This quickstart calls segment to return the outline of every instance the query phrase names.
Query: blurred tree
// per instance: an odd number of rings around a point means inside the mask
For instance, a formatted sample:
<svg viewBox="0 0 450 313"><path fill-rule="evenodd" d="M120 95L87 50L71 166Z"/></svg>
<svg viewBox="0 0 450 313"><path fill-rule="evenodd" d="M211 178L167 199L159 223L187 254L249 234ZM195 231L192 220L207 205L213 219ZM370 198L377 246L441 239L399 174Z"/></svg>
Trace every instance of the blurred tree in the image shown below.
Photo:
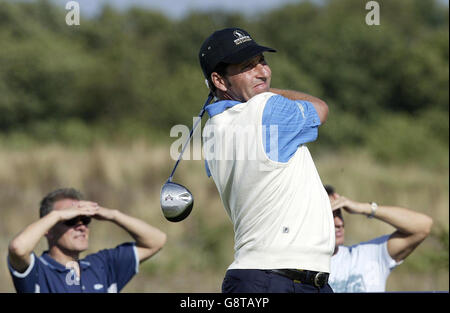
<svg viewBox="0 0 450 313"><path fill-rule="evenodd" d="M388 121L399 124L399 128L390 130L422 134L426 133L448 149L448 136L440 133L448 130L448 82L449 78L448 7L437 0L414 0L380 1L381 26L365 25L365 3L357 0L331 0L319 2L306 1L290 5L253 17L221 12L192 12L181 20L172 20L160 13L140 8L120 12L106 5L98 17L83 19L81 27L68 27L64 21L65 11L46 0L27 3L2 0L0 8L0 134L22 133L40 140L70 140L69 136L78 128L85 138L90 133L84 130L90 128L98 134L131 133L120 128L135 124L137 129L167 132L175 124L190 125L207 93L197 55L201 43L213 30L234 26L245 28L262 44L276 48L279 53L266 55L273 72L273 86L301 90L325 99L330 107L330 118L321 133L321 145L332 147L382 145L367 130L374 130ZM403 147L404 152L425 140L427 136L407 134L411 144ZM419 120L426 124L405 126L402 121L414 122Z"/></svg>

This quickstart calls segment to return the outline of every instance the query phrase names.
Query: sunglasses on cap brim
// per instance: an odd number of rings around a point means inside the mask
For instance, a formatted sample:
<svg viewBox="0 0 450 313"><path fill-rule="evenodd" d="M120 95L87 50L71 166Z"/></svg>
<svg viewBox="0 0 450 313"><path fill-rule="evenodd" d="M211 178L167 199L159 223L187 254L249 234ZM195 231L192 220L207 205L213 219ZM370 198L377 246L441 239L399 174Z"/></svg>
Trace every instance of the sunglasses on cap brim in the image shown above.
<svg viewBox="0 0 450 313"><path fill-rule="evenodd" d="M69 227L71 227L76 225L81 221L83 225L87 226L91 221L91 217L87 216L80 216L73 218L62 223L65 225Z"/></svg>

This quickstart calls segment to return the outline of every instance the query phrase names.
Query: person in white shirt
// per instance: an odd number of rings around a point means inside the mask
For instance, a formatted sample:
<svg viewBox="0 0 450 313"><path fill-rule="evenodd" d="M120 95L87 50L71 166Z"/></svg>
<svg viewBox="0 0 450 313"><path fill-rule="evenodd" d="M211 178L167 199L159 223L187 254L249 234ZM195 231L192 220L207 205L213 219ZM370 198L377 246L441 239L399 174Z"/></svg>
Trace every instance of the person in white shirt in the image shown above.
<svg viewBox="0 0 450 313"><path fill-rule="evenodd" d="M433 221L429 216L402 207L379 205L374 202L358 202L340 195L329 185L324 185L329 196L333 213L335 226L336 246L331 262L331 270L329 282L334 292L341 293L364 292L384 292L386 288L386 282L389 275L396 266L402 263L405 258L411 254L414 250L430 233ZM342 213L342 209L347 213L360 215L378 219L393 226L396 230L391 234L384 235L368 241L349 246L344 246L344 219Z"/></svg>
<svg viewBox="0 0 450 313"><path fill-rule="evenodd" d="M334 246L333 218L329 200L311 156L305 144L315 140L318 135L318 127L326 121L328 114L328 107L324 101L301 92L270 88L271 70L264 57L263 52L276 52L273 48L259 46L245 30L238 28L227 28L215 32L204 41L199 53L200 64L211 92L218 100L206 107L209 118L203 129L205 163L208 175L213 178L226 211L233 223L235 236L235 255L233 263L228 267L222 286L222 293L237 292L243 293L256 292L300 293L309 292L333 292L327 283L330 267L330 261Z"/></svg>

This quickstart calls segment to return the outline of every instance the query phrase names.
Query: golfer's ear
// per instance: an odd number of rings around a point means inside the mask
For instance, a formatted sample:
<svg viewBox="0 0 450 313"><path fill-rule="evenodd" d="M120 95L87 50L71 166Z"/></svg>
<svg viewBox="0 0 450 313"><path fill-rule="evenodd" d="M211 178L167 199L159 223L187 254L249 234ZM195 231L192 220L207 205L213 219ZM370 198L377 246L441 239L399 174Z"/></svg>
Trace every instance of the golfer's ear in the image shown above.
<svg viewBox="0 0 450 313"><path fill-rule="evenodd" d="M226 88L225 80L221 75L216 72L213 72L211 75L211 80L213 84L214 84L216 88L224 92L227 91L227 86Z"/></svg>

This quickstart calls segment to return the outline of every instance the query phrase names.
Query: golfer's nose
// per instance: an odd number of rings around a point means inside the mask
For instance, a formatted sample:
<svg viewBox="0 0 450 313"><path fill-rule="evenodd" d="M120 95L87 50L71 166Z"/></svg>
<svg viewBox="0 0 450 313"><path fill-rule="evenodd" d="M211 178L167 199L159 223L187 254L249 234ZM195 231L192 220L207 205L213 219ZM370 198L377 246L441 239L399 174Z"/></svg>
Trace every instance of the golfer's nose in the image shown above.
<svg viewBox="0 0 450 313"><path fill-rule="evenodd" d="M260 78L268 78L270 72L268 66L265 64L258 63L255 68L258 76Z"/></svg>

